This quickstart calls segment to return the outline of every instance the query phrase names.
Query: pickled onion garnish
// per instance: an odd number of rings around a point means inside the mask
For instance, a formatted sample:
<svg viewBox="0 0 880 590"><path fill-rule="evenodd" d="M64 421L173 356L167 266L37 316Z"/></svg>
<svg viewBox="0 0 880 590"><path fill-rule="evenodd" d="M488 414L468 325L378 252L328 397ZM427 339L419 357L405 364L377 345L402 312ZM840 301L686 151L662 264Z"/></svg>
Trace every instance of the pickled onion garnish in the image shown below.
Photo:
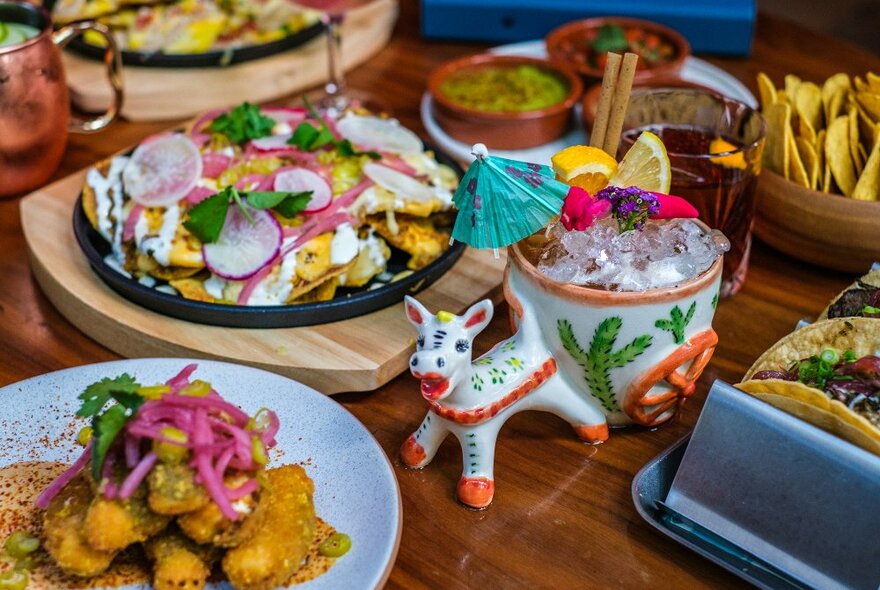
<svg viewBox="0 0 880 590"><path fill-rule="evenodd" d="M165 385L169 386L172 393L176 393L184 387L190 384L190 376L194 373L198 366L195 362L185 366L178 374L166 381Z"/></svg>
<svg viewBox="0 0 880 590"><path fill-rule="evenodd" d="M211 189L203 186L196 186L188 193L185 199L188 204L195 205L209 197L214 195L217 191Z"/></svg>
<svg viewBox="0 0 880 590"><path fill-rule="evenodd" d="M123 235L122 237L124 241L128 241L134 238L135 228L145 208L139 204L135 204L130 211L123 228Z"/></svg>
<svg viewBox="0 0 880 590"><path fill-rule="evenodd" d="M273 189L276 191L296 193L308 191L312 193L311 200L303 211L307 213L312 213L326 209L332 203L332 189L325 179L316 173L305 168L294 168L280 172L275 176Z"/></svg>
<svg viewBox="0 0 880 590"><path fill-rule="evenodd" d="M202 154L202 173L204 177L214 179L219 177L230 165L233 159L228 156L220 153L212 152Z"/></svg>
<svg viewBox="0 0 880 590"><path fill-rule="evenodd" d="M241 207L232 205L228 208L224 225L216 242L203 245L202 251L206 266L216 275L229 280L244 280L249 278L273 261L277 255L282 241L282 229L273 215L268 210L258 210L244 203ZM245 214L247 210L250 220Z"/></svg>
<svg viewBox="0 0 880 590"><path fill-rule="evenodd" d="M292 126L305 120L308 115L307 109L300 107L262 107L261 112L278 123L286 123Z"/></svg>
<svg viewBox="0 0 880 590"><path fill-rule="evenodd" d="M202 157L198 148L188 136L176 133L143 143L136 149L123 170L122 177L125 190L135 202L147 207L168 206L175 203L186 196L196 185L202 173Z"/></svg>
<svg viewBox="0 0 880 590"><path fill-rule="evenodd" d="M118 497L123 500L131 497L157 461L158 457L155 453L151 451L144 456L129 473L120 487L118 493Z"/></svg>
<svg viewBox="0 0 880 590"><path fill-rule="evenodd" d="M36 501L36 506L41 509L46 509L51 501L59 492L83 470L91 457L92 441L90 441L78 459L65 471L40 493Z"/></svg>

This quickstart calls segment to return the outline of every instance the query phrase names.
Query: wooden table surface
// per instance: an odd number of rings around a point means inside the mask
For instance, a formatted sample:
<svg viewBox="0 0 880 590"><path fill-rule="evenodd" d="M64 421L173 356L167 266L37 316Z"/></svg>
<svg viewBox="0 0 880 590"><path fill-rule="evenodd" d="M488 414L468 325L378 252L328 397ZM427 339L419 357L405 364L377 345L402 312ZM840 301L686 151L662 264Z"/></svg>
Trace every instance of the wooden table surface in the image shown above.
<svg viewBox="0 0 880 590"><path fill-rule="evenodd" d="M747 281L741 293L719 305L714 324L720 338L716 354L701 379L697 395L677 419L654 432L636 429L613 432L610 440L597 448L581 444L562 420L548 414L522 413L511 419L499 438L496 459L497 491L494 504L484 512L471 512L457 504L452 494L461 469L459 450L452 437L444 444L433 463L422 472L403 469L397 456L398 446L420 422L425 410L415 379L405 374L374 393L342 395L335 397L370 429L392 460L402 491L404 516L403 535L397 560L389 581L389 588L642 588L727 588L744 586L738 578L661 536L639 518L629 494L632 477L646 462L690 431L713 379L737 381L752 361L803 317L814 318L831 297L854 278L795 261L756 242ZM29 269L16 200L0 201L0 386L57 369L119 358L115 354L81 334L53 308L40 291ZM853 74L880 70L880 57L845 43L763 15L759 18L752 57L745 59L709 59L755 89L755 73L765 70L780 87L784 73L794 73L817 82L840 70ZM403 123L423 134L417 107L429 72L446 60L481 50L485 45L424 41L419 35L417 2L404 0L392 43L371 62L348 75L350 86L379 94ZM175 123L134 124L119 121L103 134L72 137L54 181L138 141L145 136ZM477 343L478 354L509 334L503 308Z"/></svg>

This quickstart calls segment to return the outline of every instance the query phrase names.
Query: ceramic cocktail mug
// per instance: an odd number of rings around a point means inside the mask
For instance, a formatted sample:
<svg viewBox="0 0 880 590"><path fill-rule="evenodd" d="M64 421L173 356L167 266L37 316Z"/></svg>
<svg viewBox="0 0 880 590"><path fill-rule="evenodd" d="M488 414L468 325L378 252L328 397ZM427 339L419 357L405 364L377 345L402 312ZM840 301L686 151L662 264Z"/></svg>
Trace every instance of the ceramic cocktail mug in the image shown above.
<svg viewBox="0 0 880 590"><path fill-rule="evenodd" d="M89 133L102 129L115 119L122 102L121 59L112 35L104 25L89 22L75 23L54 32L49 15L45 9L23 2L0 1L0 26L6 32L9 24L26 25L36 30L35 36L16 42L5 35L5 44L0 42L0 196L16 195L39 186L49 178L59 164L66 145L68 131ZM95 30L107 40L105 59L106 74L114 91L114 102L105 113L95 118L86 120L71 116L67 84L60 51L69 41L89 30Z"/></svg>

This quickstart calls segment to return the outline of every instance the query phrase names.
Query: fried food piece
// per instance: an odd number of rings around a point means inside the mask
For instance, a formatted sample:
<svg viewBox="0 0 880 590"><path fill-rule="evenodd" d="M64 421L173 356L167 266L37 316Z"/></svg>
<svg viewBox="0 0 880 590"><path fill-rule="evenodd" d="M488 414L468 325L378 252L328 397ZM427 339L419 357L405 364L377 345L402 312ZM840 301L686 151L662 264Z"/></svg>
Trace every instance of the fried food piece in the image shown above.
<svg viewBox="0 0 880 590"><path fill-rule="evenodd" d="M302 467L295 465L287 465L267 471L268 485L260 501L260 506L266 510L264 522L251 538L227 552L222 561L222 567L232 586L238 590L266 590L280 585L301 567L316 532L316 518L312 497L315 486Z"/></svg>
<svg viewBox="0 0 880 590"><path fill-rule="evenodd" d="M134 543L143 541L165 528L170 521L170 517L154 513L148 506L146 486L141 485L131 498L126 500L108 499L100 495L95 496L87 510L83 524L83 533L87 541L93 548L104 551L113 551L120 550Z"/></svg>
<svg viewBox="0 0 880 590"><path fill-rule="evenodd" d="M202 544L210 544L222 547L234 547L250 537L259 527L265 515L266 509L261 507L260 499L253 494L236 501L233 505L236 511L247 516L236 521L232 521L224 517L217 505L213 502L209 502L197 510L180 515L177 520L178 525L185 535L197 543ZM245 475L226 479L226 486L233 488L237 487L246 481Z"/></svg>
<svg viewBox="0 0 880 590"><path fill-rule="evenodd" d="M174 279L169 281L169 285L178 291L182 297L187 299L211 303L217 300L208 293L204 286L204 280L197 278L184 278L182 279Z"/></svg>
<svg viewBox="0 0 880 590"><path fill-rule="evenodd" d="M340 275L347 272L355 263L356 258L343 265L338 265L329 267L324 274L314 281L305 281L298 277L294 277L293 282L293 287L286 301L287 304L300 303L311 301L317 301L331 299L335 293L335 289L338 284L334 279ZM317 299L317 295L311 298L308 298L313 290L317 289L324 285L323 295L324 299ZM334 285L327 285L332 279ZM326 294L332 290L328 298Z"/></svg>
<svg viewBox="0 0 880 590"><path fill-rule="evenodd" d="M198 545L183 535L176 529L171 528L147 540L144 546L148 558L154 562L153 584L154 590L199 590L204 588L211 571L211 566L219 556L219 551L216 547Z"/></svg>
<svg viewBox="0 0 880 590"><path fill-rule="evenodd" d="M297 262L295 271L297 276L305 282L310 282L324 278L331 267L331 244L333 237L333 233L329 232L320 235L304 244L302 248L296 253Z"/></svg>
<svg viewBox="0 0 880 590"><path fill-rule="evenodd" d="M87 541L83 531L83 523L88 509L93 497L92 489L85 475L80 475L68 484L50 503L43 517L44 535L44 546L56 563L68 574L85 577L90 577L100 574L108 568L116 553L115 551L103 551L93 548Z"/></svg>
<svg viewBox="0 0 880 590"><path fill-rule="evenodd" d="M361 247L353 267L345 273L344 286L349 287L361 287L365 285L374 277L386 269L388 260L391 256L391 251L384 239L374 235L371 230L361 242Z"/></svg>
<svg viewBox="0 0 880 590"><path fill-rule="evenodd" d="M316 287L299 297L288 303L298 304L332 300L339 285L339 281L338 277L330 277L328 280L324 281Z"/></svg>
<svg viewBox="0 0 880 590"><path fill-rule="evenodd" d="M157 514L170 515L179 515L199 509L209 502L209 496L203 487L195 482L195 470L183 463L173 464L158 462L150 472L147 479L149 488L148 503L151 510Z"/></svg>
<svg viewBox="0 0 880 590"><path fill-rule="evenodd" d="M372 228L393 246L412 255L406 266L414 271L423 268L435 260L448 248L450 234L436 230L431 220L401 215L396 215L393 220L389 220L389 215L376 215L367 217L367 221Z"/></svg>

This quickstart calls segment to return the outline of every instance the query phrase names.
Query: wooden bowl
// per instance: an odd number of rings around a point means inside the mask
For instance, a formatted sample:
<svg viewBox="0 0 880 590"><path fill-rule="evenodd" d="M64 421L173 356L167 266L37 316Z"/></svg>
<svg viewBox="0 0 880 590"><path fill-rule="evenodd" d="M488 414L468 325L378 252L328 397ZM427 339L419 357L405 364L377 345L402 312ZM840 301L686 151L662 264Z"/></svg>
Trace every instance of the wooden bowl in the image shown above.
<svg viewBox="0 0 880 590"><path fill-rule="evenodd" d="M484 143L491 149L524 149L548 143L563 135L569 128L573 114L573 109L583 91L583 86L578 74L565 66L545 60L526 57L483 54L458 59L445 64L432 73L428 81L428 87L433 99L434 115L441 127L452 137L467 144ZM519 112L494 112L474 110L460 105L448 99L441 90L442 83L450 75L466 69L480 69L499 66L514 67L520 65L532 65L555 74L568 85L569 91L565 99L557 104L542 109Z"/></svg>
<svg viewBox="0 0 880 590"><path fill-rule="evenodd" d="M659 78L635 82L633 88L633 92L647 88L684 88L697 89L709 92L716 92L715 90L701 84L675 77L659 77ZM582 102L582 115L585 132L589 135L595 122L595 117L601 93L602 84L598 83L591 86L584 95Z"/></svg>
<svg viewBox="0 0 880 590"><path fill-rule="evenodd" d="M774 248L798 259L836 270L862 274L868 270L875 261L880 261L880 202L861 201L804 188L765 168L759 177L756 200L757 204L754 232L762 240Z"/></svg>
<svg viewBox="0 0 880 590"><path fill-rule="evenodd" d="M639 29L659 36L674 46L675 50L674 57L669 61L648 69L636 70L635 81L646 81L657 78L675 78L681 69L685 60L691 53L690 45L681 34L670 28L655 22L625 17L597 17L571 22L556 28L548 34L545 41L549 57L553 61L563 63L577 70L588 84L602 80L603 68L592 67L586 62L578 62L571 59L567 46L582 47L588 37L592 37L604 24L616 24L625 29Z"/></svg>

